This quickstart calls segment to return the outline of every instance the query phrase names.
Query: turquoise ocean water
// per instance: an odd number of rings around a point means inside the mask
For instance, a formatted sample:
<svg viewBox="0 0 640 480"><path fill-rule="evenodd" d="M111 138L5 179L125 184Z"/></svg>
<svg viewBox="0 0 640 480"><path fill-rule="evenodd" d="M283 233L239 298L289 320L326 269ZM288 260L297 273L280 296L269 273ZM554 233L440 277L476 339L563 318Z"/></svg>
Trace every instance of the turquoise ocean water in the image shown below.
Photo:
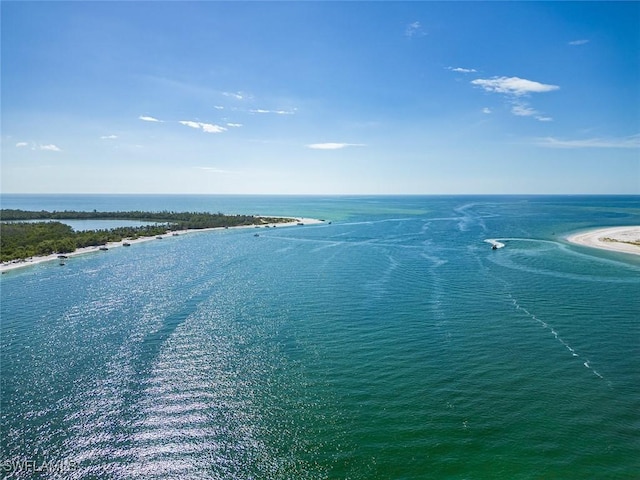
<svg viewBox="0 0 640 480"><path fill-rule="evenodd" d="M640 257L579 247L565 242L564 235L591 227L640 224L640 197L486 197L67 196L3 195L2 208L62 210L187 210L326 218L325 224L271 229L237 229L195 233L72 258L63 268L54 262L9 272L1 278L1 467L4 478L125 479L640 479ZM498 239L507 246L493 251L486 239Z"/></svg>

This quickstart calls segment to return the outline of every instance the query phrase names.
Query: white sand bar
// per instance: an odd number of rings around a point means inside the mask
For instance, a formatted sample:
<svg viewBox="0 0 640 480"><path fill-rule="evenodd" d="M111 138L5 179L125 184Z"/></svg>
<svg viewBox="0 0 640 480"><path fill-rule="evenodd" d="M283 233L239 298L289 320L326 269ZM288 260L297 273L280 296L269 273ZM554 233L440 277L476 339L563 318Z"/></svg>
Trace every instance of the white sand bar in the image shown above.
<svg viewBox="0 0 640 480"><path fill-rule="evenodd" d="M33 257L23 260L16 260L8 262L0 263L0 272L5 273L3 272L35 265L40 263L54 261L59 261L59 254L53 254L45 256ZM290 222L282 223L274 223L261 225L259 228L285 227L290 226L320 224L325 222L323 220L297 217ZM140 237L136 239L107 243L105 246L109 249L116 247L121 247L124 243L133 244L157 239L159 237L153 236L148 237ZM218 231L224 229L224 227L215 227L211 228L171 231L160 237L168 237L181 235L195 232ZM100 251L99 247L96 246L77 248L74 252L64 254L65 257L70 258L76 256ZM231 229L256 228L256 225L241 225L243 226L229 227ZM292 217L282 217L286 219Z"/></svg>
<svg viewBox="0 0 640 480"><path fill-rule="evenodd" d="M619 252L640 255L640 226L627 226L623 227L613 227L594 230L578 233L567 237L567 241L572 243L590 247L604 249Z"/></svg>

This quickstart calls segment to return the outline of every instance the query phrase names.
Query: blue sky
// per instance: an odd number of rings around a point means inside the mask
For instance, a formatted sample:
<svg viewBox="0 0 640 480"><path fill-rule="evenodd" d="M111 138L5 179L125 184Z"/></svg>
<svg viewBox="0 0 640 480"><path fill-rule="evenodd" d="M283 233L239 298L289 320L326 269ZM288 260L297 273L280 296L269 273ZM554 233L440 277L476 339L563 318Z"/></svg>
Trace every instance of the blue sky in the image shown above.
<svg viewBox="0 0 640 480"><path fill-rule="evenodd" d="M1 186L4 193L309 193L326 194L593 193L640 193L640 2L34 2L2 1L1 84L2 95Z"/></svg>

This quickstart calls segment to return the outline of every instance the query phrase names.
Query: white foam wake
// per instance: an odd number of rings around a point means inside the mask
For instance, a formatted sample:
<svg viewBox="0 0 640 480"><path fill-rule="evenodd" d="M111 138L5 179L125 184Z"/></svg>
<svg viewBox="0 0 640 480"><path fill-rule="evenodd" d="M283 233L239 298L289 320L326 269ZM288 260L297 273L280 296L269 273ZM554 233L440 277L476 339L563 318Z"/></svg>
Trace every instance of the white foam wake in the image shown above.
<svg viewBox="0 0 640 480"><path fill-rule="evenodd" d="M483 241L490 244L497 249L503 248L505 245L505 244L495 239L486 239Z"/></svg>
<svg viewBox="0 0 640 480"><path fill-rule="evenodd" d="M567 349L571 353L573 357L580 357L573 347L572 347L560 337L557 331L550 325L546 322L540 319L535 315L519 304L519 302L515 299L511 293L507 293L515 309L525 313L528 317L537 322L543 327L551 332L555 339ZM589 369L599 378L603 379L604 377L591 366L589 360L587 358L583 365Z"/></svg>

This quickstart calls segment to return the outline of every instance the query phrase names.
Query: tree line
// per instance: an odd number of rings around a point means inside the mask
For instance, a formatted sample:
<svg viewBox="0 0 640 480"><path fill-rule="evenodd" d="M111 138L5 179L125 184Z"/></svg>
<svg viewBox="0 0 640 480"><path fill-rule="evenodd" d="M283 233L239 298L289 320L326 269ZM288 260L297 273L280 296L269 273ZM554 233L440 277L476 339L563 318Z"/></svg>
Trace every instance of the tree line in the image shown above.
<svg viewBox="0 0 640 480"><path fill-rule="evenodd" d="M69 253L81 247L104 245L109 242L114 242L146 236L155 236L178 230L241 226L246 225L258 225L294 221L289 218L278 218L241 215L229 215L198 212L144 212L140 211L124 212L90 212L68 211L58 212L3 209L0 212L0 261L4 262L55 253ZM163 224L97 230L75 231L70 226L58 221L22 222L24 220L41 220L109 219L149 221Z"/></svg>

